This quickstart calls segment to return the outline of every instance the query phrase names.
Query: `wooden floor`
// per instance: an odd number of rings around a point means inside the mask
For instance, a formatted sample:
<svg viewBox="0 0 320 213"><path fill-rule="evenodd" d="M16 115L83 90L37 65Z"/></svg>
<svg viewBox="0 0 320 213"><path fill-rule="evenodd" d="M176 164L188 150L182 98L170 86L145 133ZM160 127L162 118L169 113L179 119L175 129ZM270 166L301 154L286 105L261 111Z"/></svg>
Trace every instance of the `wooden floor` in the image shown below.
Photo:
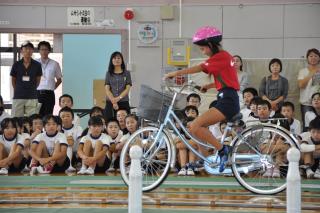
<svg viewBox="0 0 320 213"><path fill-rule="evenodd" d="M0 176L0 212L29 212L34 212L38 210L43 213L45 208L47 213L54 212L58 209L62 212L75 212L79 213L87 208L95 208L95 213L100 209L109 212L127 212L127 201L128 195L127 188L123 183L119 175L115 176L34 176ZM265 196L255 195L242 189L235 181L233 177L222 178L212 177L180 177L170 176L163 186L153 192L145 193L143 195L144 212L152 211L152 213L173 211L188 212L205 212L209 211L222 212L260 212L285 212L286 204L286 196L285 192L274 196ZM302 206L303 212L320 212L320 180L310 184L306 184L302 191Z"/></svg>

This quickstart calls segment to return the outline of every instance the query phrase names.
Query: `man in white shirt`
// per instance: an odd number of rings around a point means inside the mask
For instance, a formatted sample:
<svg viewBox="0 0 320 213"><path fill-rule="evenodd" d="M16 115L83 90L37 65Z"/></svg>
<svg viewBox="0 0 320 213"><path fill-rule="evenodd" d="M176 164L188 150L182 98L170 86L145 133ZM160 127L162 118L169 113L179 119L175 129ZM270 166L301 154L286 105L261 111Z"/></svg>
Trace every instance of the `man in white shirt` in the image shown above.
<svg viewBox="0 0 320 213"><path fill-rule="evenodd" d="M42 117L48 114L53 114L53 111L55 103L55 97L54 90L61 84L62 80L62 76L61 69L59 63L54 60L49 58L48 56L51 51L51 46L49 42L45 41L41 41L38 45L38 49L41 56L42 57L36 60L41 63L42 71L42 76L39 85L37 89L38 95L38 102L42 104L39 113Z"/></svg>

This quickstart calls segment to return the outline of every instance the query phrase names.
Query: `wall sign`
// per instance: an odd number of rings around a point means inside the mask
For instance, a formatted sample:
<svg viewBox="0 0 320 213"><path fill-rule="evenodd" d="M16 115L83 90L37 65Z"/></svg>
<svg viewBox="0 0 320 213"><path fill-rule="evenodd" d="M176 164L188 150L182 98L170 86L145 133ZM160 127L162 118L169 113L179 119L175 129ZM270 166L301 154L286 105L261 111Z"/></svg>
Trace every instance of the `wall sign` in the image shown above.
<svg viewBox="0 0 320 213"><path fill-rule="evenodd" d="M138 38L141 43L146 44L150 44L155 42L158 38L158 29L156 25L151 23L141 23L139 27L137 32L138 34Z"/></svg>
<svg viewBox="0 0 320 213"><path fill-rule="evenodd" d="M79 26L83 27L90 26L94 26L94 8L92 7L69 7L67 8L68 26Z"/></svg>

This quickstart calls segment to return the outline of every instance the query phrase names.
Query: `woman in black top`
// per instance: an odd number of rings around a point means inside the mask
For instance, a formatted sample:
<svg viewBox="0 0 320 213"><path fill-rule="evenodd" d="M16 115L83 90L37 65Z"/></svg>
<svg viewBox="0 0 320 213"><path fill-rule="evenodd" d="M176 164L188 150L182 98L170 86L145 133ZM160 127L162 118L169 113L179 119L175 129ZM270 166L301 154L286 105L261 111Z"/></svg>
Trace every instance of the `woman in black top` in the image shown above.
<svg viewBox="0 0 320 213"><path fill-rule="evenodd" d="M107 120L116 117L116 111L119 109L125 109L130 114L129 96L128 95L132 84L130 72L126 70L126 69L122 54L119 52L115 52L111 54L108 70L106 74L105 81L105 87L107 99L105 109L105 115Z"/></svg>

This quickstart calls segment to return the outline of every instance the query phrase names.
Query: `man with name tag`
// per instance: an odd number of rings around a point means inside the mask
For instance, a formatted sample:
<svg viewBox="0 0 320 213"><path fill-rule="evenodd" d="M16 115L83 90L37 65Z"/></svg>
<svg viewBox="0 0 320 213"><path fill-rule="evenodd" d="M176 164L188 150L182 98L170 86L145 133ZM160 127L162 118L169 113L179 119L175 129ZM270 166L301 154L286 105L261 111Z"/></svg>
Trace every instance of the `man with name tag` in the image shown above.
<svg viewBox="0 0 320 213"><path fill-rule="evenodd" d="M22 59L14 63L10 72L12 84L14 90L14 94L12 102L12 109L11 116L16 117L29 116L35 113L38 113L38 109L37 88L39 84L42 73L41 64L31 58L34 51L34 45L29 41L25 41L21 46Z"/></svg>
<svg viewBox="0 0 320 213"><path fill-rule="evenodd" d="M41 103L41 107L39 113L42 117L49 114L53 114L53 111L55 103L55 95L54 90L61 84L62 80L62 76L61 69L59 63L54 60L49 58L48 56L52 49L50 43L46 41L42 41L38 44L38 48L41 58L37 59L38 62L40 62L42 69L42 76L39 85L37 89L38 97L38 102Z"/></svg>

